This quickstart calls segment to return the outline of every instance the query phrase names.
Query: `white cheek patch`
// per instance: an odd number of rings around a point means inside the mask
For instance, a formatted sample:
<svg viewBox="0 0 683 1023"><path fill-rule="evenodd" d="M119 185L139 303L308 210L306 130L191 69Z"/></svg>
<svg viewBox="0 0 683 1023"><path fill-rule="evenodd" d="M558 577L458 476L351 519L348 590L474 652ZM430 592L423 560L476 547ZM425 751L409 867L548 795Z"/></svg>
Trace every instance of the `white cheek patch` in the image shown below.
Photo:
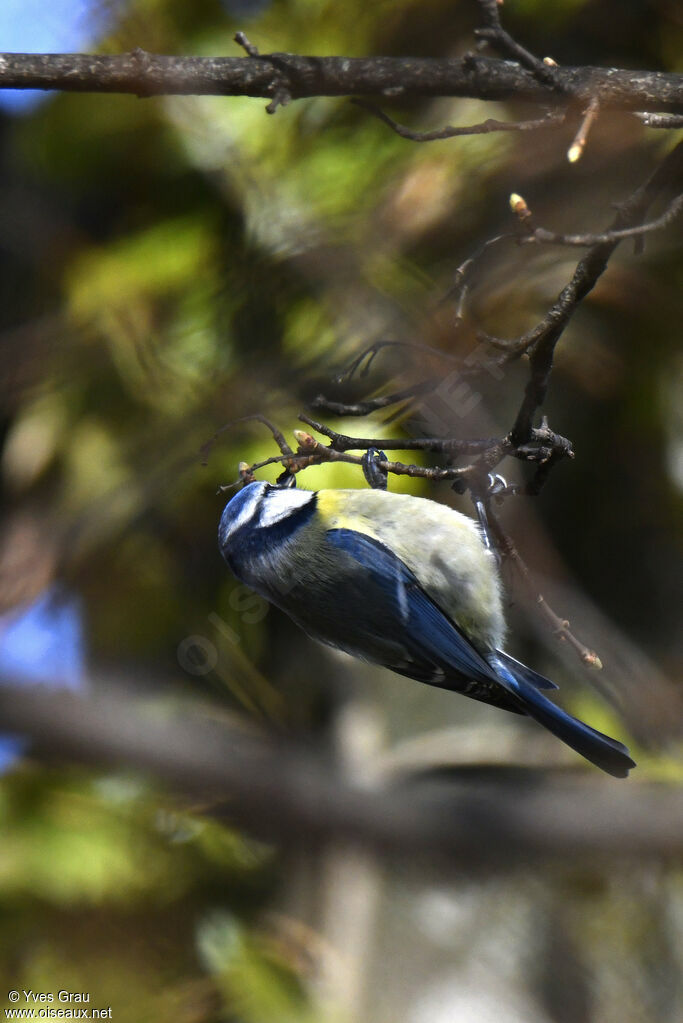
<svg viewBox="0 0 683 1023"><path fill-rule="evenodd" d="M267 528L286 518L302 507L309 503L315 496L313 491L302 491L295 489L275 489L268 492L261 507L258 523L260 527Z"/></svg>

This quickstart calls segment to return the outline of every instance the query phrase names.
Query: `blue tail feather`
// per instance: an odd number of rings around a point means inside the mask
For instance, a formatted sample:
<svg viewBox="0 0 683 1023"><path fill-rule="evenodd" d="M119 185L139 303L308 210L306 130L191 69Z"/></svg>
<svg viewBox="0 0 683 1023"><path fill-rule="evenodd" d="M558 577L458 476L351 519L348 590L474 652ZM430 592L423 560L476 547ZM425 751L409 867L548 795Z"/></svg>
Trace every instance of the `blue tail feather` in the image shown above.
<svg viewBox="0 0 683 1023"><path fill-rule="evenodd" d="M492 667L496 669L501 684L519 699L526 713L573 749L595 765L614 777L627 777L629 770L636 766L626 746L575 718L553 703L537 689L528 676L529 669L505 655L498 654L491 658Z"/></svg>

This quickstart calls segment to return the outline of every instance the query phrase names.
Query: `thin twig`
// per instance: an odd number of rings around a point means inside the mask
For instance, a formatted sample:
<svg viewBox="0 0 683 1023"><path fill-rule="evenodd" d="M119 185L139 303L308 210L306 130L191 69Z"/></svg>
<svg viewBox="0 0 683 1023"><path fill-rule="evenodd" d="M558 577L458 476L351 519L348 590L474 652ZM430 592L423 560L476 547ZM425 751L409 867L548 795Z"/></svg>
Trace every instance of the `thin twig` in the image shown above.
<svg viewBox="0 0 683 1023"><path fill-rule="evenodd" d="M381 396L361 402L347 403L332 401L321 394L308 403L308 407L313 410L319 410L341 416L364 416L383 408L405 401L431 393L441 382L441 378L430 378L419 383L385 396Z"/></svg>
<svg viewBox="0 0 683 1023"><path fill-rule="evenodd" d="M363 468L363 458L324 445L303 431L294 431L299 443L299 450L290 456L273 456L250 466L250 471L254 472L271 464L280 462L286 466L292 476L312 465L335 462L342 462ZM433 482L462 479L471 471L471 467L456 468L448 467L426 467L387 460L376 460L377 467L384 472L398 475L423 478ZM378 439L373 446L379 446L385 442Z"/></svg>
<svg viewBox="0 0 683 1023"><path fill-rule="evenodd" d="M256 413L237 418L225 424L207 441L201 446L200 451L203 465L206 465L209 456L219 437L224 433L238 424L254 421L260 422L268 428L281 451L285 455L292 455L292 450L282 432L268 419L260 413Z"/></svg>
<svg viewBox="0 0 683 1023"><path fill-rule="evenodd" d="M496 514L492 508L490 500L486 502L488 523L499 550L508 559L515 569L519 579L541 614L559 640L568 643L577 653L585 665L592 668L603 668L598 654L586 646L570 631L570 622L561 618L554 612L536 586L530 571L508 535L504 531Z"/></svg>
<svg viewBox="0 0 683 1023"><path fill-rule="evenodd" d="M345 367L336 374L334 380L336 384L344 383L353 377L363 362L367 360L359 375L364 378L368 375L375 358L380 351L387 348L404 348L431 355L443 361L454 362L460 361L458 357L450 353L423 343L394 340L379 340L366 347Z"/></svg>
<svg viewBox="0 0 683 1023"><path fill-rule="evenodd" d="M250 57L256 57L260 56L258 48L253 44L249 40L243 31L237 31L233 37L235 42L243 48Z"/></svg>
<svg viewBox="0 0 683 1023"><path fill-rule="evenodd" d="M488 42L505 56L510 57L522 66L532 72L539 82L561 91L561 87L556 72L557 66L554 62L550 64L537 57L518 43L503 27L500 18L500 6L496 0L478 0L478 5L482 14L485 24L483 28L475 29L475 36Z"/></svg>
<svg viewBox="0 0 683 1023"><path fill-rule="evenodd" d="M402 138L416 142L427 142L465 136L487 134L497 132L523 132L539 130L562 125L566 118L566 111L548 112L542 117L523 121L501 121L493 119L467 126L447 126L443 128L425 131L414 131L396 121L384 111L369 100L354 98L352 102L370 113L384 123Z"/></svg>
<svg viewBox="0 0 683 1023"><path fill-rule="evenodd" d="M518 234L510 232L501 234L487 240L478 247L475 252L459 265L454 274L453 283L437 304L437 308L442 307L448 300L458 297L458 306L456 312L456 319L461 321L462 317L465 297L469 288L474 271L481 257L492 247L505 240L517 240Z"/></svg>
<svg viewBox="0 0 683 1023"><path fill-rule="evenodd" d="M419 450L448 453L454 455L475 454L500 444L501 438L485 438L470 440L459 440L451 438L394 438L396 439L354 437L338 433L304 414L297 417L317 432L329 438L332 442L330 446L336 451L359 450L381 447L386 450Z"/></svg>
<svg viewBox="0 0 683 1023"><path fill-rule="evenodd" d="M587 141L588 135L599 114L600 104L597 95L591 98L575 138L567 153L567 158L570 163L574 163L578 161L582 155Z"/></svg>
<svg viewBox="0 0 683 1023"><path fill-rule="evenodd" d="M600 234L564 234L552 232L540 227L535 227L531 229L528 235L518 240L524 243L538 242L568 246L585 247L605 244L663 229L670 225L683 211L683 193L674 199L660 216L644 224L628 228L607 231Z"/></svg>

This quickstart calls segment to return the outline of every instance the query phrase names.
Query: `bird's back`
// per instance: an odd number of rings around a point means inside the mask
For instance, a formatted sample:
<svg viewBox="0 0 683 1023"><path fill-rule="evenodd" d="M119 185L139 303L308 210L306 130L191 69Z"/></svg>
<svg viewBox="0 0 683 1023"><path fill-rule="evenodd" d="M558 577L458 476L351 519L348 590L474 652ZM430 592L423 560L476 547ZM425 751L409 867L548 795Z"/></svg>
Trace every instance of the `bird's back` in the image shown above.
<svg viewBox="0 0 683 1023"><path fill-rule="evenodd" d="M495 649L503 644L504 624L500 586L495 559L483 544L478 527L472 519L452 509L427 499L379 491L348 490L323 490L318 492L318 511L327 529L350 529L375 539L394 553L415 576L424 590L444 612L483 649Z"/></svg>

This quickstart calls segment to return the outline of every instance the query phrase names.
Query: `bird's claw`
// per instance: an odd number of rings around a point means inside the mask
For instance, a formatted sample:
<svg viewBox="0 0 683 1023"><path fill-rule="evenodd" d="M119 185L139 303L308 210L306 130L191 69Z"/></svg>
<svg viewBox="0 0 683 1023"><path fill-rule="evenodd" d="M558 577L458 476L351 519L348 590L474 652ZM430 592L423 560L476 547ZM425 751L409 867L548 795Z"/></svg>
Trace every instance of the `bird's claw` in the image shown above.
<svg viewBox="0 0 683 1023"><path fill-rule="evenodd" d="M507 482L503 476L497 473L489 473L487 478L488 480L488 488L490 496L495 496L508 489L508 485Z"/></svg>
<svg viewBox="0 0 683 1023"><path fill-rule="evenodd" d="M365 453L362 457L361 462L364 475L366 481L371 488L387 491L388 472L378 464L379 462L386 461L386 454L377 448L371 447Z"/></svg>

